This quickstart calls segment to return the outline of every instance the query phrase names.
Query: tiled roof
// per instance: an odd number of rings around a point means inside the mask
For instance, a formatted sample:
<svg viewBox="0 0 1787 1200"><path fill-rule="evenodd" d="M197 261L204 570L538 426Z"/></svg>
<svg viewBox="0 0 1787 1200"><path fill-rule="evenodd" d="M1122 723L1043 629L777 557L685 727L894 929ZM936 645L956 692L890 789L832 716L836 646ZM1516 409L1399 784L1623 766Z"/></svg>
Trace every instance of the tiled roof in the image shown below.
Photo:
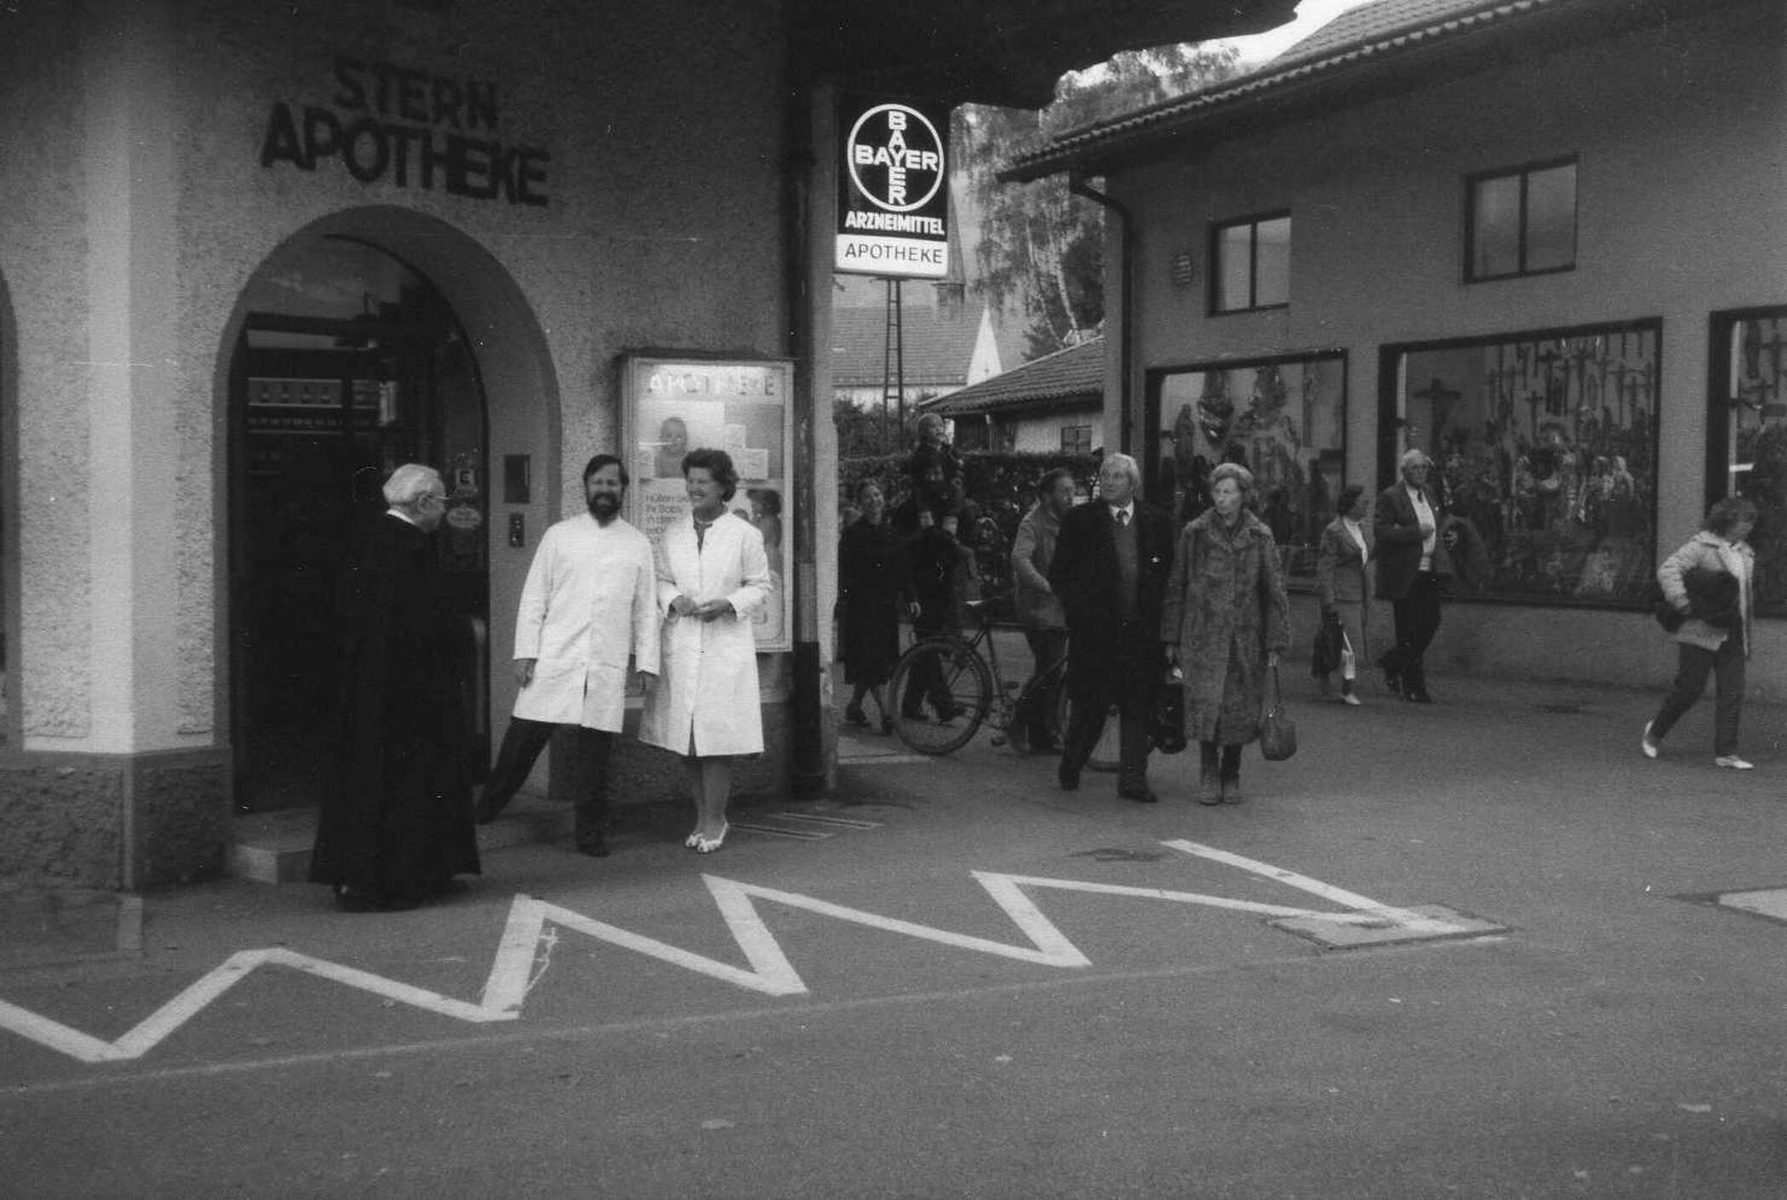
<svg viewBox="0 0 1787 1200"><path fill-rule="evenodd" d="M952 314L933 307L901 306L903 379L906 389L931 386L961 387L966 381L980 329L982 307L970 304ZM887 307L883 304L869 307L841 307L833 309L833 383L840 388L882 386L886 370Z"/></svg>
<svg viewBox="0 0 1787 1200"><path fill-rule="evenodd" d="M1648 12L1611 0L1382 0L1347 12L1255 71L1149 106L1064 133L1044 147L1018 157L999 173L1002 180L1019 181L1039 178L1166 131L1175 130L1201 120L1231 119L1249 105L1272 102L1283 94L1334 75L1477 32L1515 24L1542 13L1617 14L1630 21L1644 18ZM1608 29L1619 22L1603 17Z"/></svg>
<svg viewBox="0 0 1787 1200"><path fill-rule="evenodd" d="M1295 61L1322 57L1368 43L1399 32L1459 16L1473 9L1485 7L1485 0L1378 0L1343 13L1289 47L1264 66L1262 70L1275 70Z"/></svg>
<svg viewBox="0 0 1787 1200"><path fill-rule="evenodd" d="M1103 403L1105 367L1105 343L1102 336L1031 361L925 405L926 410L950 417L1012 410L1016 408L1079 401Z"/></svg>

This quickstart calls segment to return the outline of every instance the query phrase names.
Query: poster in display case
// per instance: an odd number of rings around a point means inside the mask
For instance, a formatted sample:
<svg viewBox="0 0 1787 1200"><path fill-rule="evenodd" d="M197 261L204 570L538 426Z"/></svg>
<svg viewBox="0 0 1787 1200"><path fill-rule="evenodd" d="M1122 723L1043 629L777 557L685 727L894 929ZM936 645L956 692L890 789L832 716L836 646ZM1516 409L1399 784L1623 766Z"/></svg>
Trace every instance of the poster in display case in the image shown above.
<svg viewBox="0 0 1787 1200"><path fill-rule="evenodd" d="M689 504L681 471L682 456L698 447L724 450L732 459L740 479L729 509L755 525L763 536L773 587L770 601L752 622L759 652L791 650L792 598L787 582L792 570L791 515L785 507L791 494L789 472L792 459L791 361L708 359L697 356L630 355L623 358L623 445L627 448L630 479L625 517L657 544L668 525L688 517Z"/></svg>

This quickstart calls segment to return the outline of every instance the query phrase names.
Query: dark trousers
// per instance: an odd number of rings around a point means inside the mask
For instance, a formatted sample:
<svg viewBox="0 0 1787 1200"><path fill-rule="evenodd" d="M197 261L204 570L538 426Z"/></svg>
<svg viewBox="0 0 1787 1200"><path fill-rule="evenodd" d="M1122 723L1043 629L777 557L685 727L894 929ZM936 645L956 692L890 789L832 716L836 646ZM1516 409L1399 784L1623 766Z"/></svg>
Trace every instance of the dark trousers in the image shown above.
<svg viewBox="0 0 1787 1200"><path fill-rule="evenodd" d="M1728 636L1716 651L1684 643L1679 646L1678 673L1651 725L1651 737L1659 742L1680 718L1695 704L1703 693L1709 673L1715 676L1714 753L1719 756L1736 755L1746 672L1746 665L1741 636Z"/></svg>
<svg viewBox="0 0 1787 1200"><path fill-rule="evenodd" d="M1436 634L1441 622L1440 594L1434 574L1424 571L1416 574L1407 594L1392 601L1394 630L1396 645L1385 664L1397 673L1414 676L1410 683L1419 684L1423 681L1424 654Z"/></svg>
<svg viewBox="0 0 1787 1200"><path fill-rule="evenodd" d="M1027 735L1033 746L1047 743L1049 738L1061 732L1055 727L1062 677L1057 673L1048 684L1027 695L1028 712L1024 714ZM1025 636L1035 661L1033 680L1042 676L1060 663L1066 653L1067 633L1065 629L1045 628L1026 628Z"/></svg>
<svg viewBox="0 0 1787 1200"><path fill-rule="evenodd" d="M480 818L489 819L501 811L523 785L538 758L561 725L512 717L478 806ZM589 729L581 726L563 726L578 742L590 775L590 785L577 799L575 806L575 836L579 842L604 836L608 813L608 770L614 736L612 732Z"/></svg>
<svg viewBox="0 0 1787 1200"><path fill-rule="evenodd" d="M921 662L909 676L905 693L889 701L897 704L903 716L909 719L921 719L924 701L928 698L935 714L942 721L956 716L959 706L942 675L942 664L933 657ZM943 635L951 630L947 620L924 614L914 623L914 641Z"/></svg>
<svg viewBox="0 0 1787 1200"><path fill-rule="evenodd" d="M1120 726L1119 792L1146 786L1147 759L1150 747L1149 733L1161 666L1159 641L1140 636L1125 623L1117 653L1087 680L1069 672L1070 720L1064 739L1062 767L1074 774L1082 770L1102 735L1111 705L1118 707Z"/></svg>

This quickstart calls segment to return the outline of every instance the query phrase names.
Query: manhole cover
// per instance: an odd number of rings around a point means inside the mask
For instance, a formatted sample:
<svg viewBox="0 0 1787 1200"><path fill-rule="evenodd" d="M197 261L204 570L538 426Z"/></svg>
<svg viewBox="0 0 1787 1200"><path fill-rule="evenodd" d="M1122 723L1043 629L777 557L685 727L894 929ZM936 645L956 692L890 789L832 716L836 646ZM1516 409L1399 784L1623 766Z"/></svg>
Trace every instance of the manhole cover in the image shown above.
<svg viewBox="0 0 1787 1200"><path fill-rule="evenodd" d="M1076 852L1070 857L1089 857L1099 862L1150 862L1157 861L1165 857L1164 853L1117 848L1102 848L1086 851Z"/></svg>

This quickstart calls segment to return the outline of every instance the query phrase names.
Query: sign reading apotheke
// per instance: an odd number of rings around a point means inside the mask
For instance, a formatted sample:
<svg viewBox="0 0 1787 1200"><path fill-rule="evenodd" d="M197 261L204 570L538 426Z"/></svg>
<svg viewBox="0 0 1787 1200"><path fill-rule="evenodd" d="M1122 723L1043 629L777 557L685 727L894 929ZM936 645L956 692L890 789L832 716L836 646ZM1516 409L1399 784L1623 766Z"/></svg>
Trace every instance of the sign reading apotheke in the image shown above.
<svg viewBox="0 0 1787 1200"><path fill-rule="evenodd" d="M897 277L944 278L948 271L948 109L924 109L912 103L845 94L839 98L839 223L833 267L838 272Z"/></svg>
<svg viewBox="0 0 1787 1200"><path fill-rule="evenodd" d="M502 199L511 204L546 207L548 154L544 149L508 144L497 138L498 94L493 82L437 75L382 62L367 62L343 56L333 62L334 89L327 106L274 103L269 116L260 155L263 168L285 161L308 173L329 159L338 158L351 176L363 183L384 182L478 199Z"/></svg>

